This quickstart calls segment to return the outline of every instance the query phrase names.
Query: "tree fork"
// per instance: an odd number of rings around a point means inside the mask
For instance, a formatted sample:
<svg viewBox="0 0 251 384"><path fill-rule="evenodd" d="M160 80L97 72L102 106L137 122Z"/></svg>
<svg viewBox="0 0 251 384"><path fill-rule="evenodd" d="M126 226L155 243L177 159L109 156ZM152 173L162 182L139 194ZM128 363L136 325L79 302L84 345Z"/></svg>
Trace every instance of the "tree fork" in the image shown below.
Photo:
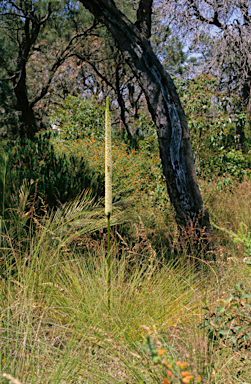
<svg viewBox="0 0 251 384"><path fill-rule="evenodd" d="M197 182L190 136L184 111L181 105L174 83L154 53L146 36L118 10L113 0L81 0L82 4L93 14L95 18L104 24L112 35L124 57L134 74L147 100L148 108L157 129L161 160L171 202L174 208L177 224L182 232L190 233L191 228L197 228L197 233L202 230L207 238L211 238L211 226L208 212L204 207L202 197Z"/></svg>

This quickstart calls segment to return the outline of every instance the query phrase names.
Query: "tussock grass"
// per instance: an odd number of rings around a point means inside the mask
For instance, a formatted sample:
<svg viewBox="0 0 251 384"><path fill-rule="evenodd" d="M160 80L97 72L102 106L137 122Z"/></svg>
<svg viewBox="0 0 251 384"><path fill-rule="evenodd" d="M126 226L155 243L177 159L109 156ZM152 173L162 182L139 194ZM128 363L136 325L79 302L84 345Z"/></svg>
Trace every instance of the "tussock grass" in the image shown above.
<svg viewBox="0 0 251 384"><path fill-rule="evenodd" d="M113 257L111 291L111 310L107 309L107 266L105 252L99 249L81 254L72 250L69 239L76 240L76 232L71 230L81 221L78 212L83 216L84 203L79 210L80 203L71 205L47 219L37 223L37 233L26 248L15 247L15 242L8 238L13 248L2 249L3 258L6 264L4 273L1 279L0 299L1 305L1 371L16 377L23 383L34 382L39 383L78 382L121 382L123 377L132 382L136 382L136 374L132 368L136 358L139 370L142 365L137 343L142 341L148 329L158 333L189 319L197 314L202 298L198 276L185 266L178 266L171 263L164 265L150 254L131 265L131 257L127 253ZM101 226L96 210L91 210L86 214L90 221L96 219L96 228ZM8 264L8 260L12 260L11 252L16 262ZM79 238L84 231L83 227L78 233ZM88 225L85 234L90 229Z"/></svg>
<svg viewBox="0 0 251 384"><path fill-rule="evenodd" d="M203 320L203 306L214 307L226 296L237 280L241 280L251 290L250 267L244 264L241 245L234 245L225 233L215 231L217 262L203 263L204 267L195 269L189 254L184 255L180 249L174 249L177 242L175 226L170 208L155 207L145 198L131 209L126 207L114 213L112 251L111 309L107 304L107 265L105 248L106 236L106 221L99 206L95 206L87 196L63 207L53 215L39 218L31 214L29 220L24 221L25 209L15 210L14 228L23 226L19 233L11 227L5 235L1 250L0 309L0 383L11 383L10 375L23 383L131 383L162 383L162 374L160 368L154 366L142 346L145 337L148 333L159 348L163 348L173 360L187 361L195 374L202 374L204 383L227 383L250 382L250 362L242 352L230 350L226 348L216 349L209 343L205 334L197 325ZM221 225L237 232L240 220L250 229L249 201L251 183L245 182L241 188L237 187L230 192L215 192L215 196L207 203L215 221ZM33 224L35 229L33 234L28 230Z"/></svg>
<svg viewBox="0 0 251 384"><path fill-rule="evenodd" d="M141 341L149 326L153 332L159 332L177 324L188 320L198 311L201 294L195 277L186 277L187 271L181 269L177 274L173 266L135 265L133 270L128 273L129 267L126 258L122 257L114 262L112 267L113 275L111 290L111 310L107 309L107 267L105 255L98 256L95 260L88 258L71 259L69 255L62 263L62 257L51 254L52 259L43 251L35 261L31 259L19 272L17 277L13 278L10 270L7 280L2 279L1 285L2 321L1 331L2 371L16 375L24 382L46 382L76 382L76 378L86 380L91 377L93 381L103 379L110 371L110 382L117 377L119 381L118 372L134 381L132 374L127 366L132 364L137 342Z"/></svg>

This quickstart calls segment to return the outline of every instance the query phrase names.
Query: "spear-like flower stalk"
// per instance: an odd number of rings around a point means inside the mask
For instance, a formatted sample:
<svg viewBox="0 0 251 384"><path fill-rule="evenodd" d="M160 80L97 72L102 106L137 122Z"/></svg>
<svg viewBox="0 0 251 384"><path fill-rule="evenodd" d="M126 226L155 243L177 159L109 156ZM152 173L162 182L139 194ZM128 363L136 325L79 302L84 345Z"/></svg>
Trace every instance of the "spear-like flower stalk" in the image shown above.
<svg viewBox="0 0 251 384"><path fill-rule="evenodd" d="M109 96L106 100L105 119L105 213L107 217L107 231L108 235L107 246L107 256L108 274L107 278L108 292L108 307L110 310L111 294L111 263L110 240L110 218L112 211L112 170L111 147L111 125L109 107Z"/></svg>
<svg viewBox="0 0 251 384"><path fill-rule="evenodd" d="M111 125L109 107L109 98L108 96L106 100L105 121L105 213L107 216L112 214L112 169L111 148Z"/></svg>
<svg viewBox="0 0 251 384"><path fill-rule="evenodd" d="M1 245L2 229L2 225L4 217L4 209L5 191L5 186L6 168L7 156L5 153L3 148L1 146L0 148L0 247Z"/></svg>

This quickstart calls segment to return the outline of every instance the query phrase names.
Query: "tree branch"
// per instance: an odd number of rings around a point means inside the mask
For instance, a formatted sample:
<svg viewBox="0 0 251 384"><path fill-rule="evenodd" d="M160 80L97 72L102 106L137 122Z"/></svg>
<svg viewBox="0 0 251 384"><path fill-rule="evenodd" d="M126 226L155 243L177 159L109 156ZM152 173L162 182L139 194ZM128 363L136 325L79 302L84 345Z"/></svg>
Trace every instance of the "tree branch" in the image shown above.
<svg viewBox="0 0 251 384"><path fill-rule="evenodd" d="M116 90L111 82L103 75L102 74L91 61L88 61L87 57L84 56L79 54L80 53L75 53L71 56L75 56L79 59L88 63L93 69L100 78L109 86L114 90L116 91Z"/></svg>
<svg viewBox="0 0 251 384"><path fill-rule="evenodd" d="M69 51L74 41L75 40L80 37L86 36L96 27L97 23L96 21L95 21L92 26L85 31L81 33L76 34L72 37L67 45L61 52L49 71L49 77L46 84L43 87L39 95L34 98L31 102L32 107L45 96L48 91L54 75L58 69L68 58L72 56L76 56L78 57L75 53L71 55L69 55Z"/></svg>
<svg viewBox="0 0 251 384"><path fill-rule="evenodd" d="M28 43L30 39L29 26L30 20L31 19L27 18L25 20L25 27L24 25L26 39L25 43Z"/></svg>
<svg viewBox="0 0 251 384"><path fill-rule="evenodd" d="M68 50L69 50L74 40L80 37L82 37L86 36L97 26L98 22L95 20L92 26L85 31L81 33L76 33L78 34L73 35L66 47L61 53L60 56L63 56L67 51Z"/></svg>
<svg viewBox="0 0 251 384"><path fill-rule="evenodd" d="M46 22L50 16L52 12L51 7L51 2L49 2L48 5L47 12L43 19L39 22L39 25L43 25L45 22L46 24Z"/></svg>
<svg viewBox="0 0 251 384"><path fill-rule="evenodd" d="M240 5L239 5L242 15L244 21L244 25L249 24L250 24L250 17L248 13L249 7L249 0L240 0Z"/></svg>
<svg viewBox="0 0 251 384"><path fill-rule="evenodd" d="M23 12L23 9L21 7L17 6L17 5L14 1L10 0L7 1L12 5L18 10L22 12Z"/></svg>
<svg viewBox="0 0 251 384"><path fill-rule="evenodd" d="M200 11L197 5L194 0L190 0L189 2L194 11L196 17L201 21L206 23L210 25L213 25L223 30L224 29L226 29L226 25L222 23L219 19L219 17L218 13L216 9L214 9L214 14L213 18L208 18L203 16Z"/></svg>
<svg viewBox="0 0 251 384"><path fill-rule="evenodd" d="M122 95L120 91L119 78L120 80L119 71L119 64L117 64L116 69L116 77L115 75L116 81L116 91L118 99L118 105L119 103L121 114L120 112L121 118L121 119L125 127L129 137L133 137L132 132L130 127L129 124L127 124L125 112L126 109L124 100Z"/></svg>
<svg viewBox="0 0 251 384"><path fill-rule="evenodd" d="M137 12L137 22L136 20L135 25L145 36L148 40L151 36L151 24L152 8L153 0L140 0L139 6Z"/></svg>

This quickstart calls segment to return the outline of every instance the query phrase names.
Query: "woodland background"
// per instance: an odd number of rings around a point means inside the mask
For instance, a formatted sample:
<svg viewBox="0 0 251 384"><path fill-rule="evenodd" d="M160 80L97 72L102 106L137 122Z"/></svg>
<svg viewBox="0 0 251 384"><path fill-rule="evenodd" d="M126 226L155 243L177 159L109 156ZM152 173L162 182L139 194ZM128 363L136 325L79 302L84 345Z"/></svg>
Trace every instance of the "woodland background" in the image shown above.
<svg viewBox="0 0 251 384"><path fill-rule="evenodd" d="M190 237L180 237L167 190L160 159L157 134L142 91L107 29L92 16L78 1L2 0L0 4L0 112L1 149L0 180L1 249L0 266L0 382L43 383L251 383L251 289L250 278L251 250L250 219L251 179L251 136L250 29L251 13L249 1L157 0L153 2L152 29L150 41L154 51L174 82L188 121L199 186L213 226L214 245L209 249ZM109 96L112 121L113 163L112 268L112 306L107 306L106 222L104 212L104 109L106 96ZM117 7L135 24L137 18L138 0L116 0Z"/></svg>

